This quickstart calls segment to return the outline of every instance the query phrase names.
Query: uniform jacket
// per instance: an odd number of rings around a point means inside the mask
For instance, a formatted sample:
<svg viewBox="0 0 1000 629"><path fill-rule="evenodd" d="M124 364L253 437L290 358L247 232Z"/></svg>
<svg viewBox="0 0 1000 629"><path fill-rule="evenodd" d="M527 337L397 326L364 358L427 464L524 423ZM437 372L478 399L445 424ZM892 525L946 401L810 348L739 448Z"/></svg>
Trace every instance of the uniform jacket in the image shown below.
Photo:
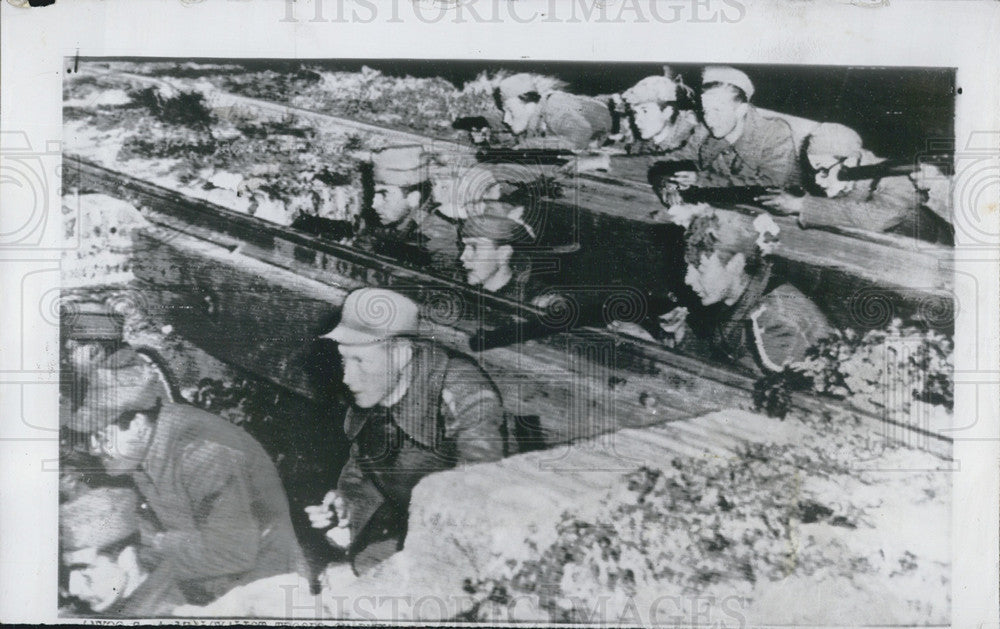
<svg viewBox="0 0 1000 629"><path fill-rule="evenodd" d="M922 206L923 197L905 175L875 179L856 181L852 190L835 198L806 196L798 221L805 228L822 227L844 227L876 232L889 232L927 240L936 240L939 226L945 222ZM877 164L881 160L868 151L864 151L859 165Z"/></svg>
<svg viewBox="0 0 1000 629"><path fill-rule="evenodd" d="M742 135L732 144L724 139L708 136L699 144L697 161L699 165L698 187L750 186L754 185L783 187L794 182L796 150L791 129L786 121L761 116L757 109L751 105L748 110Z"/></svg>
<svg viewBox="0 0 1000 629"><path fill-rule="evenodd" d="M162 542L156 545L161 556L160 569L169 569L190 603L203 604L241 584L267 576L305 570L305 562L291 524L287 498L276 469L264 449L245 431L214 415L191 406L167 403L161 408L147 456L132 476L136 486L164 532Z"/></svg>
<svg viewBox="0 0 1000 629"><path fill-rule="evenodd" d="M589 97L570 94L565 92L552 92L542 96L536 118L516 145L523 148L557 148L571 150L582 150L592 146L600 145L610 133L612 128L612 119L609 108L604 103Z"/></svg>
<svg viewBox="0 0 1000 629"><path fill-rule="evenodd" d="M503 413L499 394L488 376L469 358L451 353L433 342L415 342L407 390L403 397L389 408L378 406L368 409L350 408L345 419L345 433L351 441L350 455L338 481L338 490L348 504L353 554L361 552L366 545L388 535L404 536L411 491L420 479L432 472L452 468L458 464L499 460L504 452Z"/></svg>
<svg viewBox="0 0 1000 629"><path fill-rule="evenodd" d="M827 318L811 300L792 285L785 282L762 294L759 287L766 277L754 281L741 298L717 324L712 332L712 342L716 352L733 363L759 373L781 371L786 364L803 360L807 349L833 330Z"/></svg>

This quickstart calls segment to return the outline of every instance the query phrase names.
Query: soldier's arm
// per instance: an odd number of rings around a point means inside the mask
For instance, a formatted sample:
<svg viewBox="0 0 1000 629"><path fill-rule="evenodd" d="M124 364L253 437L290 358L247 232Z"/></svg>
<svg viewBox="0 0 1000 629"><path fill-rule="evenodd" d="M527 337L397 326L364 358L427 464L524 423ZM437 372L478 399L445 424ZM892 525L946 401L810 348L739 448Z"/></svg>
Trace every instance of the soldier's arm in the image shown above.
<svg viewBox="0 0 1000 629"><path fill-rule="evenodd" d="M251 508L252 498L246 477L242 470L240 453L219 444L197 444L188 448L182 455L180 471L195 519L195 531L167 531L159 543L164 556L170 559L178 580L184 581L244 572L255 566L261 534Z"/></svg>
<svg viewBox="0 0 1000 629"><path fill-rule="evenodd" d="M442 389L442 412L445 424L444 429L446 438L453 439L456 445L456 454L459 463L470 463L492 461L502 458L504 450L503 422L504 418L500 395L488 377L472 363L464 359L453 359Z"/></svg>
<svg viewBox="0 0 1000 629"><path fill-rule="evenodd" d="M899 225L915 210L915 193L908 181L903 181L905 187L896 182L887 179L881 181L873 192L865 182L858 182L858 187L850 194L842 198L809 197L803 198L803 205L799 218L800 225L805 228L826 227L849 227L875 232L887 231Z"/></svg>
<svg viewBox="0 0 1000 629"><path fill-rule="evenodd" d="M793 169L796 155L794 141L788 124L778 120L779 124L774 124L772 132L768 134L766 142L761 149L760 161L748 173L737 177L733 185L757 185L783 187L787 184Z"/></svg>
<svg viewBox="0 0 1000 629"><path fill-rule="evenodd" d="M544 114L544 119L548 133L545 138L537 138L551 142L545 146L552 148L566 148L572 150L582 150L588 148L594 132L593 128L581 111L576 107L574 102L568 98L559 98L554 94L546 103L547 108ZM555 140L555 144L550 143Z"/></svg>
<svg viewBox="0 0 1000 629"><path fill-rule="evenodd" d="M378 508L384 501L384 497L371 480L365 477L357 462L356 445L352 445L350 457L342 469L337 484L337 491L346 503L347 513L352 539L356 539Z"/></svg>

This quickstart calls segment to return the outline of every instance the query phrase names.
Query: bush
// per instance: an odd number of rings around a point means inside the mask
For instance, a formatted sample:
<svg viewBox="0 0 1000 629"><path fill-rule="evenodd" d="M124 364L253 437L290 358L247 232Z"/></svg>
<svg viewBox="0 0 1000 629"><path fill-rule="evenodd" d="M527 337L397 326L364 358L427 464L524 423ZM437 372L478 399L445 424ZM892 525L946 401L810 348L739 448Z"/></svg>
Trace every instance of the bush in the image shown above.
<svg viewBox="0 0 1000 629"><path fill-rule="evenodd" d="M894 319L887 328L860 334L853 330L837 331L808 349L804 360L788 367L781 373L766 375L755 383L754 401L757 408L773 416L784 417L788 409L791 391L805 391L848 401L864 410L909 413L911 402L918 401L953 409L954 399L953 371L954 349L952 340L937 331L902 325L902 320Z"/></svg>
<svg viewBox="0 0 1000 629"><path fill-rule="evenodd" d="M803 475L827 477L851 474L851 461L817 447L748 443L735 459L674 458L663 470L643 467L623 476L619 485L602 500L597 514L565 512L557 526L555 541L532 550L528 559L511 560L487 570L482 578L465 580L465 588L478 604L480 620L519 597L533 596L554 622L587 622L594 601L606 601L614 619L616 601L623 606L646 595L698 597L716 585L730 593L748 596L758 580L777 581L789 575L834 575L852 578L886 569L896 557L872 558L837 541L807 545L795 544L798 523L820 523L852 530L865 520L864 508L839 502L802 484Z"/></svg>

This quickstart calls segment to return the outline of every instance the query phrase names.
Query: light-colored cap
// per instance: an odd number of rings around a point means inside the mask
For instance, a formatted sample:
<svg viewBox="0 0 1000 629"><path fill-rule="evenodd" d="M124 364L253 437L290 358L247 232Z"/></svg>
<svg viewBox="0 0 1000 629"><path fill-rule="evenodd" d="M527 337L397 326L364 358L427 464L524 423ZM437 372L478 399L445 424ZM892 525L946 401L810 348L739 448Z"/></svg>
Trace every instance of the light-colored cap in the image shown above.
<svg viewBox="0 0 1000 629"><path fill-rule="evenodd" d="M362 288L354 291L347 296L342 308L340 321L334 329L321 337L331 339L342 345L367 345L381 342L397 337L417 334L419 327L419 308L414 301L394 291L378 288Z"/></svg>
<svg viewBox="0 0 1000 629"><path fill-rule="evenodd" d="M102 487L89 490L78 497L61 505L59 514L60 542L63 551L74 551L88 548L103 549L128 538L140 530L137 509L139 501L138 495L133 489L118 487Z"/></svg>
<svg viewBox="0 0 1000 629"><path fill-rule="evenodd" d="M807 147L807 154L814 155L834 156L838 158L844 158L854 156L862 150L863 143L859 134L847 126L837 123L822 123L809 135Z"/></svg>
<svg viewBox="0 0 1000 629"><path fill-rule="evenodd" d="M677 98L677 86L675 82L666 76L657 75L644 78L635 85L627 90L622 95L622 99L631 106L654 102L674 102Z"/></svg>
<svg viewBox="0 0 1000 629"><path fill-rule="evenodd" d="M113 353L95 366L86 376L87 388L82 407L69 418L70 428L77 431L89 433L99 430L116 421L123 413L153 410L165 396L163 384L149 363L133 350L126 348Z"/></svg>
<svg viewBox="0 0 1000 629"><path fill-rule="evenodd" d="M401 145L388 147L372 153L373 177L375 183L386 185L405 186L413 186L429 178L426 168L427 164L422 145L416 144L412 145Z"/></svg>
<svg viewBox="0 0 1000 629"><path fill-rule="evenodd" d="M749 78L744 72L728 66L709 66L704 69L702 77L702 84L719 83L731 85L740 89L745 93L748 100L751 99L754 92L754 88L753 84Z"/></svg>
<svg viewBox="0 0 1000 629"><path fill-rule="evenodd" d="M525 209L521 206L498 200L483 200L476 205L476 213L470 212L469 218L462 223L460 230L460 238L484 238L494 241L497 245L512 244L531 244L535 238L534 230L523 221L522 216Z"/></svg>

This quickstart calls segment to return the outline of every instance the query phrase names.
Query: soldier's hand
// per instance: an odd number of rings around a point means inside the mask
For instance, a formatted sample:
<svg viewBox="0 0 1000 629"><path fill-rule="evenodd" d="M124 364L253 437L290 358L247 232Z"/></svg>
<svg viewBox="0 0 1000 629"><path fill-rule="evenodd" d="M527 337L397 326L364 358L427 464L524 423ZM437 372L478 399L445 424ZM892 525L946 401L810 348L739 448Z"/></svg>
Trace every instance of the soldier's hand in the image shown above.
<svg viewBox="0 0 1000 629"><path fill-rule="evenodd" d="M791 215L800 213L802 210L804 197L798 197L777 189L768 189L768 193L755 197L755 200L773 213L779 215Z"/></svg>
<svg viewBox="0 0 1000 629"><path fill-rule="evenodd" d="M489 127L480 127L482 128L471 129L469 133L472 143L479 145L488 145L493 137Z"/></svg>
<svg viewBox="0 0 1000 629"><path fill-rule="evenodd" d="M312 506L305 507L305 510L310 519L310 523L313 528L325 528L329 527L335 523L339 525L348 522L348 516L346 504L341 495L335 490L331 490L325 496L321 504Z"/></svg>
<svg viewBox="0 0 1000 629"><path fill-rule="evenodd" d="M663 343L673 348L683 340L687 330L686 320L688 315L688 309L682 306L673 309L659 317L659 326L667 335Z"/></svg>
<svg viewBox="0 0 1000 629"><path fill-rule="evenodd" d="M697 182L697 172L693 171L680 171L671 176L669 180L677 185L679 189L683 190L694 186Z"/></svg>

